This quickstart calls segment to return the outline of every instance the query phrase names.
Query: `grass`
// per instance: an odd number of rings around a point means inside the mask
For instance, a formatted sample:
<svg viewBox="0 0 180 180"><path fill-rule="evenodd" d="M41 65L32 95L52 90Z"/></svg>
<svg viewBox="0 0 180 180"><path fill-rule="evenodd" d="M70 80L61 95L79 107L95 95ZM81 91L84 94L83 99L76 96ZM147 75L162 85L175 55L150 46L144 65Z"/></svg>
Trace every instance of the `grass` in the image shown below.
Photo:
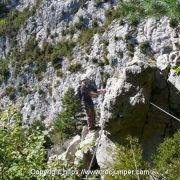
<svg viewBox="0 0 180 180"><path fill-rule="evenodd" d="M178 74L180 74L180 66L177 66L173 68L176 72Z"/></svg>
<svg viewBox="0 0 180 180"><path fill-rule="evenodd" d="M8 66L8 62L9 61L0 59L0 84L5 81L7 80L10 75L9 69Z"/></svg>
<svg viewBox="0 0 180 180"><path fill-rule="evenodd" d="M80 71L82 68L82 64L78 63L73 63L75 64L71 64L68 68L68 70L72 73L74 73Z"/></svg>
<svg viewBox="0 0 180 180"><path fill-rule="evenodd" d="M137 25L140 19L143 19L147 17L155 17L159 18L163 16L165 16L169 17L172 21L177 22L179 18L180 14L179 8L180 6L180 2L179 2L176 0L159 0L155 1L151 0L142 0L144 1L138 0L131 0L129 1L119 1L118 5L116 9L111 9L106 12L107 21L111 22L112 20L117 19L125 19L131 23L133 25Z"/></svg>
<svg viewBox="0 0 180 180"><path fill-rule="evenodd" d="M6 23L6 19L5 18L1 18L0 21L0 26L4 26Z"/></svg>
<svg viewBox="0 0 180 180"><path fill-rule="evenodd" d="M141 53L146 54L147 51L150 47L149 41L144 41L146 42L142 42L139 47L140 47L140 49Z"/></svg>
<svg viewBox="0 0 180 180"><path fill-rule="evenodd" d="M4 20L6 23L1 24L0 29L0 35L7 35L14 39L22 25L24 24L27 19L35 14L36 10L37 9L38 9L41 3L41 0L38 0L36 3L36 4L30 11L29 8L25 8L22 12L18 11L15 9L11 10L10 12L6 14L6 18Z"/></svg>
<svg viewBox="0 0 180 180"><path fill-rule="evenodd" d="M64 75L63 71L60 69L56 71L56 73L57 77L58 77L62 78Z"/></svg>
<svg viewBox="0 0 180 180"><path fill-rule="evenodd" d="M16 96L16 89L12 86L10 86L6 88L6 95L11 99L9 100L14 100Z"/></svg>

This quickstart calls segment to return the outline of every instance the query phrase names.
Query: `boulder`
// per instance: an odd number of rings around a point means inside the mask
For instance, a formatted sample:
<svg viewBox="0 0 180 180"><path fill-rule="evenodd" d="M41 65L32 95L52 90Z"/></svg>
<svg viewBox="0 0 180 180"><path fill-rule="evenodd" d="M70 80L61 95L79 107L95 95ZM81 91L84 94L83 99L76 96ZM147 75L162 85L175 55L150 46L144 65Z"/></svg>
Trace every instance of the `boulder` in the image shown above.
<svg viewBox="0 0 180 180"><path fill-rule="evenodd" d="M112 168L114 161L115 163L116 153L116 147L114 143L103 133L101 137L99 142L99 146L97 150L96 155L97 162L100 168L101 169L105 169Z"/></svg>
<svg viewBox="0 0 180 180"><path fill-rule="evenodd" d="M65 158L68 162L73 163L75 158L75 153L77 150L79 144L81 140L79 139L81 139L79 135L76 135L69 144L69 145L65 153Z"/></svg>
<svg viewBox="0 0 180 180"><path fill-rule="evenodd" d="M88 133L83 141L79 143L78 149L75 154L75 157L74 164L78 165L81 161L82 162L85 164L85 167L88 163L89 165L90 159L91 161L93 151L95 147L97 138L98 137L98 133L96 131L92 131ZM85 156L88 155L88 158Z"/></svg>
<svg viewBox="0 0 180 180"><path fill-rule="evenodd" d="M101 118L100 122L106 121L106 128L110 133L115 134L121 129L121 122L128 122L132 121L135 123L144 119L148 111L149 105L149 101L151 97L151 91L153 82L154 74L154 69L148 64L141 61L134 61L129 64L118 77L111 78L107 84L109 91L105 96L103 105L101 111Z"/></svg>
<svg viewBox="0 0 180 180"><path fill-rule="evenodd" d="M174 71L176 70L171 70L169 76L168 80L170 92L170 106L173 111L174 109L174 113L175 111L177 115L180 114L180 75L176 72Z"/></svg>

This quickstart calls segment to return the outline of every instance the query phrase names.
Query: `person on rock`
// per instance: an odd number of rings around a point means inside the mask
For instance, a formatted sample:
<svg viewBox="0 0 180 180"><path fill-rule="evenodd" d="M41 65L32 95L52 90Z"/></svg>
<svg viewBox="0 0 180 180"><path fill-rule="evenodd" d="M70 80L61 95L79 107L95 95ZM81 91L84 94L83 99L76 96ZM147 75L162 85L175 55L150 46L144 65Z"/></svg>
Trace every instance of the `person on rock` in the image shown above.
<svg viewBox="0 0 180 180"><path fill-rule="evenodd" d="M97 89L95 85L93 85L91 80L87 78L83 79L80 82L79 90L81 94L81 101L83 106L84 106L87 116L88 131L94 130L95 128L95 117L96 115L94 105L92 98L97 98L100 94L104 94L106 93L106 89Z"/></svg>

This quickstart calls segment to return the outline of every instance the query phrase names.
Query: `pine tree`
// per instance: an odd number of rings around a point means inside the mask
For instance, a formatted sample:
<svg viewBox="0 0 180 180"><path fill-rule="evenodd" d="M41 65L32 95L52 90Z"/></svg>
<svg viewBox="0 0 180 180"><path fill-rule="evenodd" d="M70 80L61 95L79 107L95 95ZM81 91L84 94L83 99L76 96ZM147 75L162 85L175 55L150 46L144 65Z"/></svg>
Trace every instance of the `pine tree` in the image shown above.
<svg viewBox="0 0 180 180"><path fill-rule="evenodd" d="M76 98L74 89L73 88L69 88L65 93L62 99L62 111L55 120L54 123L54 129L57 134L57 132L59 133L61 138L64 139L68 138L69 137L75 133L77 131L76 126L78 119L78 115L81 110L81 105L77 98Z"/></svg>

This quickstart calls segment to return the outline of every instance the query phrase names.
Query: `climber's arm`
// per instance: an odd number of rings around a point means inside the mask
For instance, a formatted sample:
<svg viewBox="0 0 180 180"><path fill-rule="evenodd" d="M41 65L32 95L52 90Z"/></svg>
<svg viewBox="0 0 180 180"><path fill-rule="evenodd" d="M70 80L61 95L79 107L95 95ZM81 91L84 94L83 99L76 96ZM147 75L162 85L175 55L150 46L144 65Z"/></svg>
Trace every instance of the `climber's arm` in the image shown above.
<svg viewBox="0 0 180 180"><path fill-rule="evenodd" d="M99 93L94 91L90 91L90 93L89 93L91 97L95 97L94 98L98 97Z"/></svg>
<svg viewBox="0 0 180 180"><path fill-rule="evenodd" d="M99 96L101 94L107 93L106 92L106 90L104 89L99 89L96 91L90 91L90 96L95 98Z"/></svg>

